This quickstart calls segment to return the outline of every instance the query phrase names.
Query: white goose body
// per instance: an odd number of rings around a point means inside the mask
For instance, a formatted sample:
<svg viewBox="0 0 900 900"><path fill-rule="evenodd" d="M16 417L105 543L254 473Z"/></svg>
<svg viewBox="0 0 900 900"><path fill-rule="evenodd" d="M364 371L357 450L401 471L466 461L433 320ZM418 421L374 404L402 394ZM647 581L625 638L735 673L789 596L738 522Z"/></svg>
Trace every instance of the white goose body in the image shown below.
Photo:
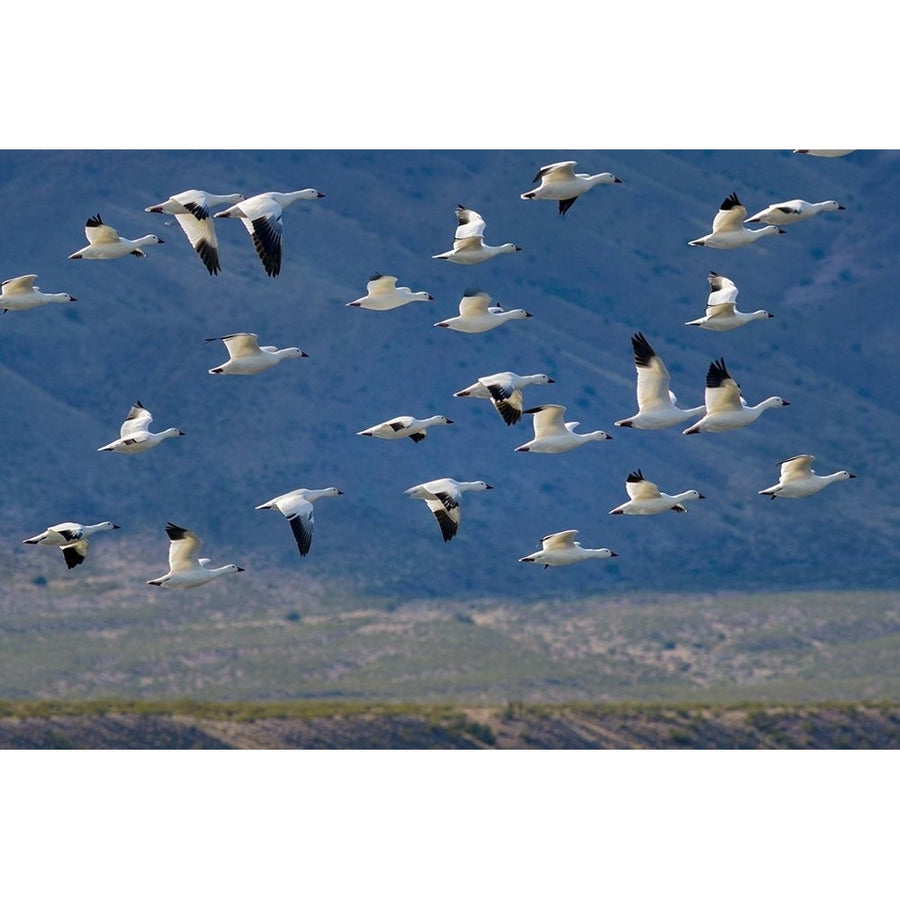
<svg viewBox="0 0 900 900"><path fill-rule="evenodd" d="M824 212L844 210L844 206L833 200L828 200L817 202L811 202L801 199L794 199L770 205L753 216L745 220L746 223L761 223L778 226L787 226L813 217Z"/></svg>
<svg viewBox="0 0 900 900"><path fill-rule="evenodd" d="M142 258L146 256L142 247L165 242L153 233L131 240L120 237L115 229L103 223L99 213L85 221L85 235L89 242L87 246L70 255L68 259L109 260L120 258L130 254Z"/></svg>
<svg viewBox="0 0 900 900"><path fill-rule="evenodd" d="M712 232L700 238L687 242L692 246L701 246L719 249L733 249L749 245L765 236L784 233L783 230L774 225L768 225L760 229L746 229L743 224L747 214L746 208L741 204L736 194L732 193L722 203L713 221Z"/></svg>
<svg viewBox="0 0 900 900"><path fill-rule="evenodd" d="M312 188L307 188L291 192L267 192L255 195L215 214L214 218L236 218L241 220L250 235L257 254L268 276L277 277L280 272L282 260L282 239L283 233L282 216L283 210L298 200L318 200L326 195Z"/></svg>
<svg viewBox="0 0 900 900"><path fill-rule="evenodd" d="M229 354L229 360L223 364L209 370L209 374L242 375L252 375L268 370L285 359L308 357L307 353L296 347L291 347L279 349L273 346L259 347L258 336L253 333L236 333L220 337L204 339L206 342L223 341Z"/></svg>
<svg viewBox="0 0 900 900"><path fill-rule="evenodd" d="M282 494L254 508L258 510L274 509L281 513L289 522L301 556L306 556L310 550L314 525L314 502L322 498L342 495L343 492L334 486L322 489L313 489L301 488Z"/></svg>
<svg viewBox="0 0 900 900"><path fill-rule="evenodd" d="M475 383L460 391L453 393L455 397L472 397L482 399L490 399L501 418L510 426L519 422L523 413L524 401L522 390L525 386L555 383L553 378L541 373L522 376L512 372L502 372L480 377Z"/></svg>
<svg viewBox="0 0 900 900"><path fill-rule="evenodd" d="M855 475L845 470L838 471L824 476L816 475L811 465L815 457L809 454L801 454L780 462L781 471L778 483L757 493L774 498L779 497L797 499L807 497L819 492L832 483L855 478Z"/></svg>
<svg viewBox="0 0 900 900"><path fill-rule="evenodd" d="M591 442L610 440L611 436L601 430L580 434L574 431L580 422L563 422L566 407L558 404L546 404L525 411L526 414L533 414L534 439L516 448L515 451L552 454L570 451Z"/></svg>
<svg viewBox="0 0 900 900"><path fill-rule="evenodd" d="M435 327L447 328L454 331L472 334L486 332L498 327L509 321L531 317L531 313L521 309L504 310L500 305L491 306L492 299L487 293L477 290L472 290L465 293L459 304L459 315L436 323Z"/></svg>
<svg viewBox="0 0 900 900"><path fill-rule="evenodd" d="M149 431L149 426L152 421L152 415L138 400L131 408L120 429L120 438L97 449L101 451L109 451L127 454L136 454L146 452L168 438L184 436L184 432L176 428L168 428L161 432L153 433Z"/></svg>
<svg viewBox="0 0 900 900"><path fill-rule="evenodd" d="M106 531L120 529L119 525L107 521L89 525L71 522L60 523L50 527L41 533L23 541L23 543L51 547L58 547L62 550L63 556L69 569L81 564L86 558L89 545L89 538L94 534Z"/></svg>
<svg viewBox="0 0 900 900"><path fill-rule="evenodd" d="M453 420L441 415L437 415L421 419L412 416L402 415L391 419L368 428L356 434L363 436L374 437L389 440L396 440L408 437L417 443L427 438L427 429L433 426L453 424Z"/></svg>
<svg viewBox="0 0 900 900"><path fill-rule="evenodd" d="M367 295L345 305L349 307L358 307L378 311L387 311L398 308L417 301L425 302L434 300L432 295L424 291L414 292L408 287L397 287L397 277L389 275L382 275L376 272L370 278L366 285Z"/></svg>
<svg viewBox="0 0 900 900"><path fill-rule="evenodd" d="M482 481L460 481L450 478L441 478L416 485L406 490L405 494L410 498L423 500L439 524L444 542L449 542L457 534L461 519L461 510L460 506L462 494L467 492L491 490L492 486Z"/></svg>
<svg viewBox="0 0 900 900"><path fill-rule="evenodd" d="M826 149L794 149L793 153L828 158L836 158L846 156L856 151L853 150L844 150L840 149L836 150Z"/></svg>
<svg viewBox="0 0 900 900"><path fill-rule="evenodd" d="M635 415L615 422L615 426L652 430L658 430L681 424L705 412L705 406L683 409L676 406L675 397L670 388L670 376L668 369L641 332L637 332L631 337L637 379L636 386L637 401L639 409Z"/></svg>
<svg viewBox="0 0 900 900"><path fill-rule="evenodd" d="M615 552L607 548L583 548L580 543L574 540L579 530L569 530L545 536L542 540L542 549L520 559L519 562L537 563L541 564L546 568L552 566L567 566L591 559L606 559L618 556Z"/></svg>
<svg viewBox="0 0 900 900"><path fill-rule="evenodd" d="M773 318L772 314L763 309L747 313L737 310L736 305L738 290L734 282L730 279L711 271L708 277L710 288L705 315L700 318L686 322L685 325L701 327L706 330L721 332L730 331L758 320Z"/></svg>
<svg viewBox="0 0 900 900"><path fill-rule="evenodd" d="M609 514L642 515L653 515L672 510L683 513L688 511L683 503L690 500L704 499L704 495L695 490L688 490L675 495L671 495L661 492L656 484L645 479L640 469L627 475L626 488L630 500L611 510Z"/></svg>
<svg viewBox="0 0 900 900"><path fill-rule="evenodd" d="M493 246L484 243L483 234L486 223L479 213L458 204L456 212L458 224L452 249L443 253L435 255L431 258L447 260L454 263L469 265L481 263L500 255L519 252L522 248L512 243Z"/></svg>
<svg viewBox="0 0 900 900"><path fill-rule="evenodd" d="M224 575L244 571L244 569L234 564L230 564L215 568L210 567L210 560L205 558L198 559L198 551L202 542L195 533L169 522L165 530L169 538L169 570L164 576L146 582L150 585L171 589L185 589L197 587Z"/></svg>
<svg viewBox="0 0 900 900"><path fill-rule="evenodd" d="M73 302L78 299L66 293L42 293L35 283L38 275L28 274L5 280L0 287L0 308L5 313L9 311L21 311L48 304Z"/></svg>
<svg viewBox="0 0 900 900"><path fill-rule="evenodd" d="M706 414L694 424L682 432L686 434L694 434L702 432L720 432L747 426L755 422L765 410L790 405L789 401L776 396L770 397L754 406L747 405L742 396L740 387L729 374L723 358L710 363L707 375L705 395Z"/></svg>
<svg viewBox="0 0 900 900"><path fill-rule="evenodd" d="M613 173L605 172L592 175L574 172L576 161L564 161L541 167L531 183L541 182L538 187L519 195L524 200L546 200L557 201L559 215L564 215L580 196L595 186L622 182Z"/></svg>
<svg viewBox="0 0 900 900"><path fill-rule="evenodd" d="M145 212L168 214L174 215L176 220L207 269L210 275L215 275L221 270L218 251L218 244L210 208L224 204L232 204L245 200L244 196L238 193L219 195L192 189L170 196L166 201L146 208Z"/></svg>

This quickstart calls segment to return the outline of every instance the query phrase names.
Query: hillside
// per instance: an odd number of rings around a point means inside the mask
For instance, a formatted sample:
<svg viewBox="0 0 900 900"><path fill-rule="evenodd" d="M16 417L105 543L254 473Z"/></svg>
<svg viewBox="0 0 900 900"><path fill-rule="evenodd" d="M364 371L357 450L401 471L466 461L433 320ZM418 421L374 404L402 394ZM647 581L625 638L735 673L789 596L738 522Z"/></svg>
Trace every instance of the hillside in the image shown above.
<svg viewBox="0 0 900 900"><path fill-rule="evenodd" d="M4 152L0 196L7 210L0 249L3 278L35 271L44 290L71 292L78 303L0 315L0 463L5 489L0 519L7 542L2 565L75 586L111 565L132 579L136 603L151 602L144 581L165 571L167 520L196 529L213 561L245 566L239 590L250 597L290 588L400 599L459 597L546 598L641 590L768 590L890 587L898 569L895 455L900 419L883 388L898 377L896 315L885 316L898 278L897 221L870 228L874 210L896 209L900 183L897 152L863 150L838 160L803 158L786 151L537 151L352 151ZM637 434L611 425L636 410L630 335L642 330L667 363L682 405L701 403L707 365L723 355L751 403L776 393L792 402L739 432L685 438L678 430ZM177 227L143 208L189 186L244 193L315 186L326 198L285 210L285 263L280 278L267 279L239 222L218 220L223 273L211 279ZM587 431L603 427L614 439L553 458L511 453L531 433L528 422L507 429L489 404L451 396L477 376L507 369L551 374L556 384L527 391L527 402L562 402ZM734 190L752 213L778 198L838 199L847 210L795 225L787 233L733 253L686 246L707 230L721 199ZM554 204L519 201L541 163L572 156L584 171L613 171L623 184L594 189L560 218ZM466 498L460 536L446 546L424 505L403 497L405 487L441 475L490 481L495 491ZM242 330L257 332L264 343L299 346L310 355L251 378L213 378L206 371L226 358L223 346L203 339ZM686 515L639 520L605 515L624 500L624 477L637 467L671 493L693 486L707 497ZM860 477L803 502L769 502L756 492L777 480L777 461L800 452L815 453L819 472L848 468ZM123 530L97 538L84 567L61 573L58 554L20 545L23 538L63 520L116 520ZM721 336L682 325L702 313L711 268L737 281L742 309L768 308L776 317ZM344 496L319 503L312 553L301 561L284 520L253 506L300 485L341 487ZM524 251L471 268L430 259L451 244L457 202L484 214L489 242L515 241ZM485 335L463 335L432 328L475 283L506 307L526 307L534 316ZM127 236L159 231L166 241L142 260L70 261L66 257L84 244L84 219L97 212ZM611 546L617 559L549 572L517 563L546 533L576 527L586 546ZM154 429L177 425L187 435L138 458L99 454L136 398L154 413ZM355 432L399 413L449 415L456 423L417 445L361 439ZM347 308L375 269L437 299L386 313ZM204 596L227 597L232 589L213 584Z"/></svg>

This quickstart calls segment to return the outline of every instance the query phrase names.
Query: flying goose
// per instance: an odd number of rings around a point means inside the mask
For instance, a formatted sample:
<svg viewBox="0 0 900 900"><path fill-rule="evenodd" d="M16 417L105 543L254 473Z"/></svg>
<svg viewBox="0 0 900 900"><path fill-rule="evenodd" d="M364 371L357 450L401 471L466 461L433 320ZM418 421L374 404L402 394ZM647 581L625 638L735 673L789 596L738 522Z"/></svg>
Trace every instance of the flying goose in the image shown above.
<svg viewBox="0 0 900 900"><path fill-rule="evenodd" d="M732 249L748 245L765 236L772 234L783 234L783 230L774 225L768 225L764 228L753 230L744 228L743 224L747 214L746 208L742 205L736 194L732 193L722 203L713 221L712 232L700 238L687 242L692 246L702 246L719 249Z"/></svg>
<svg viewBox="0 0 900 900"><path fill-rule="evenodd" d="M42 293L35 284L38 275L28 274L5 280L0 287L0 307L4 312L25 310L52 303L64 303L76 301L76 298L66 293Z"/></svg>
<svg viewBox="0 0 900 900"><path fill-rule="evenodd" d="M636 391L639 410L633 417L616 421L615 426L654 430L667 428L684 422L701 414L706 410L704 406L687 409L681 409L675 405L676 399L670 388L670 375L666 366L642 333L637 331L631 339L637 376Z"/></svg>
<svg viewBox="0 0 900 900"><path fill-rule="evenodd" d="M146 255L141 247L165 242L153 233L131 240L121 238L115 229L103 223L99 213L86 221L84 232L90 244L67 257L71 259L107 260L120 258L130 254L143 259Z"/></svg>
<svg viewBox="0 0 900 900"><path fill-rule="evenodd" d="M225 203L232 204L245 200L244 195L237 193L219 195L199 190L187 190L171 196L165 201L146 208L145 212L168 214L173 215L210 274L215 275L221 270L215 229L210 212L211 208Z"/></svg>
<svg viewBox="0 0 900 900"><path fill-rule="evenodd" d="M718 332L730 331L756 320L772 318L773 314L761 309L748 313L741 312L736 309L738 290L734 282L729 278L711 271L708 277L710 288L705 315L700 318L686 322L683 324Z"/></svg>
<svg viewBox="0 0 900 900"><path fill-rule="evenodd" d="M215 568L209 568L211 560L207 558L198 558L198 552L202 542L195 533L169 522L165 530L169 538L169 570L165 575L147 582L147 584L170 589L185 589L199 586L223 575L245 571L234 563Z"/></svg>
<svg viewBox="0 0 900 900"><path fill-rule="evenodd" d="M802 154L819 157L830 158L835 158L845 156L856 151L852 150L845 150L815 149L796 149L792 151L797 154Z"/></svg>
<svg viewBox="0 0 900 900"><path fill-rule="evenodd" d="M682 434L693 434L710 431L716 432L730 430L746 426L754 422L767 409L791 405L788 401L774 395L753 406L747 405L742 396L740 387L727 371L724 358L712 362L709 367L706 380L705 399L706 414L690 427L684 430Z"/></svg>
<svg viewBox="0 0 900 900"><path fill-rule="evenodd" d="M41 533L23 541L23 543L60 548L68 568L72 568L83 563L87 555L90 536L100 532L119 529L119 525L107 521L89 525L83 525L79 523L69 522L60 523L50 527Z"/></svg>
<svg viewBox="0 0 900 900"><path fill-rule="evenodd" d="M397 287L397 277L389 275L383 275L377 272L372 274L366 286L367 295L345 305L349 307L359 307L379 311L388 311L408 304L415 301L430 301L434 299L432 295L424 291L414 292L408 287Z"/></svg>
<svg viewBox="0 0 900 900"><path fill-rule="evenodd" d="M609 514L644 515L652 515L671 510L681 513L688 511L683 502L690 500L705 499L704 495L695 490L690 490L674 495L662 493L656 484L644 478L642 471L639 469L627 475L626 488L630 500L611 510Z"/></svg>
<svg viewBox="0 0 900 900"><path fill-rule="evenodd" d="M149 428L152 418L151 414L138 399L130 409L120 429L120 439L96 449L100 451L110 451L127 454L136 454L150 450L167 438L184 436L184 432L173 427L158 433L150 433Z"/></svg>
<svg viewBox="0 0 900 900"><path fill-rule="evenodd" d="M468 265L481 263L503 254L518 252L523 248L509 242L498 246L485 245L483 238L485 222L479 213L458 204L456 211L458 223L452 249L443 253L434 255L432 259L443 259L455 263Z"/></svg>
<svg viewBox="0 0 900 900"><path fill-rule="evenodd" d="M314 502L321 498L342 495L344 492L332 486L324 489L314 489L300 488L278 496L256 507L256 510L274 509L281 513L289 522L301 556L306 556L310 549L313 534L314 520Z"/></svg>
<svg viewBox="0 0 900 900"><path fill-rule="evenodd" d="M834 482L855 478L855 475L845 470L822 476L816 475L811 465L815 457L809 454L801 454L780 462L780 475L778 483L757 493L773 498L782 497L797 499L815 494Z"/></svg>
<svg viewBox="0 0 900 900"><path fill-rule="evenodd" d="M411 498L423 500L434 515L440 527L444 542L449 542L457 533L460 524L461 512L460 505L462 492L492 490L492 486L482 481L457 481L451 478L441 478L416 485L406 490L405 494Z"/></svg>
<svg viewBox="0 0 900 900"><path fill-rule="evenodd" d="M543 564L545 570L551 566L565 566L581 562L590 559L603 559L619 556L615 552L607 548L594 549L582 548L580 543L574 540L579 530L568 530L545 536L542 540L542 549L520 559L519 562L534 562Z"/></svg>
<svg viewBox="0 0 900 900"><path fill-rule="evenodd" d="M229 354L229 360L221 365L208 370L210 374L241 375L250 375L262 372L280 363L282 359L308 357L307 353L296 347L291 347L279 349L273 346L259 347L258 336L253 333L236 333L230 335L205 339L206 342L223 341Z"/></svg>
<svg viewBox="0 0 900 900"><path fill-rule="evenodd" d="M574 172L576 161L565 161L547 165L541 168L533 179L532 184L540 182L539 187L519 195L524 200L545 200L558 201L558 215L564 215L580 196L596 185L621 183L621 180L611 173L607 172L591 175Z"/></svg>
<svg viewBox="0 0 900 900"><path fill-rule="evenodd" d="M745 220L746 223L762 223L776 226L793 224L813 217L823 212L845 210L844 206L833 200L826 200L818 202L811 202L801 199L794 199L770 205L753 216Z"/></svg>
<svg viewBox="0 0 900 900"><path fill-rule="evenodd" d="M441 415L437 415L421 419L405 415L396 417L356 433L361 436L368 436L390 440L400 439L406 437L417 443L426 439L428 428L437 425L453 424L453 420Z"/></svg>
<svg viewBox="0 0 900 900"><path fill-rule="evenodd" d="M241 220L251 237L257 254L268 276L277 277L280 272L282 257L282 214L284 209L298 200L314 200L322 198L324 194L312 188L288 192L266 192L251 197L215 214L213 218L237 218Z"/></svg>
<svg viewBox="0 0 900 900"><path fill-rule="evenodd" d="M440 327L464 333L482 333L493 329L511 320L531 317L532 314L522 309L505 310L499 305L491 306L492 298L486 292L476 289L471 289L466 291L459 304L459 315L436 323L434 327Z"/></svg>
<svg viewBox="0 0 900 900"><path fill-rule="evenodd" d="M558 404L546 404L523 411L527 414L533 414L534 439L516 448L516 451L540 453L559 453L569 451L592 441L610 440L611 436L603 431L595 431L582 434L575 433L574 429L581 423L577 422L563 422L566 407Z"/></svg>
<svg viewBox="0 0 900 900"><path fill-rule="evenodd" d="M475 383L464 389L454 393L455 397L472 397L491 400L498 413L507 425L514 425L520 421L523 411L524 401L522 390L525 386L531 385L555 383L554 379L544 374L519 375L513 372L501 372L479 378Z"/></svg>

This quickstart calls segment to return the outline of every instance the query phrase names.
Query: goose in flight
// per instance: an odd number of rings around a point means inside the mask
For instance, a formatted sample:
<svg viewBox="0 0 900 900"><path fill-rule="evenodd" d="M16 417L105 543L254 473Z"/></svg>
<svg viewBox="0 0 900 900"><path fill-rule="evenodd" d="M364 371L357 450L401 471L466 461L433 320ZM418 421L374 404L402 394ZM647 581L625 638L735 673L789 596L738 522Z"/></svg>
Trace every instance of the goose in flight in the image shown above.
<svg viewBox="0 0 900 900"><path fill-rule="evenodd" d="M748 245L765 236L786 233L775 225L768 225L760 229L746 229L743 224L748 213L735 193L731 193L722 203L713 221L712 232L700 238L687 242L692 246L702 246L719 249L732 249Z"/></svg>
<svg viewBox="0 0 900 900"><path fill-rule="evenodd" d="M508 426L519 422L523 413L524 401L522 390L524 386L555 383L554 379L542 373L521 376L513 372L502 372L480 377L475 383L455 393L455 397L472 397L491 400L498 413Z"/></svg>
<svg viewBox="0 0 900 900"><path fill-rule="evenodd" d="M729 278L711 271L708 276L710 291L704 316L684 323L685 325L696 326L707 330L719 332L729 331L747 324L753 321L773 318L773 314L763 309L747 313L737 311L736 304L738 290L734 282Z"/></svg>
<svg viewBox="0 0 900 900"><path fill-rule="evenodd" d="M456 536L460 524L461 514L461 495L466 492L492 490L492 486L482 481L460 481L450 478L441 478L416 485L406 490L405 494L410 498L423 500L439 524L444 542L448 542Z"/></svg>
<svg viewBox="0 0 900 900"><path fill-rule="evenodd" d="M283 210L298 200L314 200L323 198L325 194L311 188L288 192L267 192L252 196L222 211L215 213L214 218L236 218L241 220L250 235L257 254L268 276L277 277L280 272L282 260L282 237L283 233L282 216Z"/></svg>
<svg viewBox="0 0 900 900"><path fill-rule="evenodd" d="M581 562L590 559L605 559L618 556L617 553L607 548L591 549L582 547L580 543L574 540L579 530L568 530L545 536L542 540L540 550L519 559L520 562L535 562L543 565L545 569L551 566L565 566Z"/></svg>
<svg viewBox="0 0 900 900"><path fill-rule="evenodd" d="M652 515L671 510L681 513L688 511L683 502L706 498L696 490L688 490L675 495L671 495L661 492L656 484L644 478L642 471L638 469L627 476L626 489L630 499L621 505L611 510L609 514L642 515Z"/></svg>
<svg viewBox="0 0 900 900"><path fill-rule="evenodd" d="M334 486L322 489L314 489L300 488L278 496L256 507L256 510L274 509L281 513L289 522L301 557L307 555L311 546L314 524L314 502L322 498L342 495L344 492Z"/></svg>
<svg viewBox="0 0 900 900"><path fill-rule="evenodd" d="M611 173L607 172L591 175L574 172L576 161L565 161L547 165L541 168L533 179L532 184L541 181L538 187L520 195L522 200L545 200L558 201L558 215L564 215L580 196L596 185L621 183L620 179Z"/></svg>
<svg viewBox="0 0 900 900"><path fill-rule="evenodd" d="M707 431L714 432L730 430L746 426L756 421L765 410L790 405L788 401L774 395L751 407L747 404L741 394L741 388L728 372L723 358L712 362L709 367L706 380L705 399L706 414L691 426L683 431L684 434L694 434Z"/></svg>
<svg viewBox="0 0 900 900"><path fill-rule="evenodd" d="M522 309L505 310L499 305L491 305L493 299L485 292L474 288L466 291L459 304L459 315L435 323L435 327L447 328L451 330L469 334L482 333L498 327L508 321L531 317L532 314Z"/></svg>
<svg viewBox="0 0 900 900"><path fill-rule="evenodd" d="M150 433L149 428L153 418L149 412L138 399L130 409L120 429L120 438L97 449L101 451L109 451L127 454L135 454L145 452L153 448L167 438L184 436L184 432L179 429L172 427L158 433Z"/></svg>
<svg viewBox="0 0 900 900"><path fill-rule="evenodd" d="M220 337L205 339L206 342L223 341L229 354L229 360L221 365L208 370L210 374L241 375L250 375L262 372L280 363L283 359L308 357L307 353L296 347L291 347L279 349L273 346L260 347L256 333L236 333Z"/></svg>
<svg viewBox="0 0 900 900"><path fill-rule="evenodd" d="M202 542L195 533L170 522L165 530L170 542L169 547L169 570L165 575L147 582L147 584L170 589L184 589L197 587L223 575L245 571L234 563L215 568L210 567L211 560L207 558L198 558L198 552Z"/></svg>
<svg viewBox="0 0 900 900"><path fill-rule="evenodd" d="M165 201L146 208L145 212L168 214L173 215L211 276L221 271L215 228L210 211L212 207L224 204L232 204L245 200L244 196L238 193L219 195L199 190L187 190L171 196Z"/></svg>
<svg viewBox="0 0 900 900"><path fill-rule="evenodd" d="M509 242L498 246L484 244L483 234L486 222L480 214L459 204L456 211L458 223L452 249L443 253L434 255L432 259L443 259L455 263L468 265L481 263L503 254L519 252L522 248Z"/></svg>
<svg viewBox="0 0 900 900"><path fill-rule="evenodd" d="M610 440L611 436L603 431L596 431L580 434L574 431L580 422L563 422L566 407L558 404L546 404L524 411L533 416L534 439L516 448L516 451L540 453L557 453L566 452L593 441Z"/></svg>
<svg viewBox="0 0 900 900"><path fill-rule="evenodd" d="M631 339L637 376L636 392L639 410L634 416L614 422L615 426L654 430L662 429L677 425L702 414L705 410L704 405L684 410L675 405L676 399L670 388L670 375L664 363L641 332L636 332Z"/></svg>
<svg viewBox="0 0 900 900"><path fill-rule="evenodd" d="M153 233L132 240L121 238L115 229L105 224L98 213L87 220L84 229L86 237L89 242L87 246L70 255L68 259L108 260L120 258L130 254L140 258L147 257L142 247L150 245L166 243Z"/></svg>
<svg viewBox="0 0 900 900"><path fill-rule="evenodd" d="M845 210L844 206L833 200L826 200L818 202L811 202L801 199L794 199L770 205L744 221L749 224L756 223L779 226L787 226L813 217L824 212Z"/></svg>
<svg viewBox="0 0 900 900"><path fill-rule="evenodd" d="M818 493L830 484L840 481L856 478L854 474L844 470L821 476L816 474L811 465L815 457L809 454L801 454L780 462L780 475L778 483L758 492L761 495L769 496L773 499L780 497L799 499Z"/></svg>
<svg viewBox="0 0 900 900"><path fill-rule="evenodd" d="M417 443L426 439L427 435L427 429L433 426L453 424L453 420L441 415L437 415L421 419L405 415L396 417L356 433L361 436L369 436L389 440L395 440L407 437Z"/></svg>
<svg viewBox="0 0 900 900"><path fill-rule="evenodd" d="M81 564L86 558L89 545L89 538L94 534L106 531L119 529L120 525L105 521L89 525L71 522L59 523L32 537L23 541L23 543L51 547L59 547L69 569Z"/></svg>
<svg viewBox="0 0 900 900"><path fill-rule="evenodd" d="M395 276L381 274L377 272L371 275L366 287L366 296L345 304L349 307L358 307L378 311L386 311L401 307L415 301L430 301L434 299L432 295L424 291L414 292L408 287L397 287L397 280Z"/></svg>
<svg viewBox="0 0 900 900"><path fill-rule="evenodd" d="M76 301L76 298L66 293L43 293L35 284L38 275L28 274L5 280L0 287L0 306L4 313L11 311L21 311L52 303L66 303Z"/></svg>

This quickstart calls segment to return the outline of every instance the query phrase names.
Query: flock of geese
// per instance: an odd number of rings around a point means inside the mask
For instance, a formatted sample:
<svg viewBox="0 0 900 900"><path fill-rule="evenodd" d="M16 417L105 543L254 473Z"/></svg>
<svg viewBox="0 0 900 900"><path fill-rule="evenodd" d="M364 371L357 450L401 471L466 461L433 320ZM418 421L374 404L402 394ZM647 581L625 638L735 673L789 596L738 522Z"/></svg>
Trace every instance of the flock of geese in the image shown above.
<svg viewBox="0 0 900 900"><path fill-rule="evenodd" d="M653 430L682 427L685 435L724 431L750 426L765 411L790 405L777 395L749 405L722 356L708 364L703 406L680 408L671 387L669 370L641 331L632 336L638 412L614 422L617 427ZM276 278L282 269L283 211L296 201L318 201L326 195L313 188L287 192L268 192L249 197L187 190L145 208L145 212L173 215L210 276L221 271L214 219L237 218L244 224L267 277ZM522 375L507 371L483 376L453 396L488 400L508 427L531 415L534 437L514 450L556 455L611 436L602 430L577 432L578 422L565 421L566 407L557 403L526 407L524 389L555 382L546 373ZM774 203L750 217L735 192L721 202L709 234L688 242L690 246L724 249L740 248L814 216L845 209L834 200L813 202L797 199ZM169 542L169 572L146 583L165 588L192 588L243 569L234 564L212 567L210 559L200 557L201 539L192 531L169 521L165 529ZM560 216L593 187L622 183L613 173L578 174L575 160L542 166L521 199L555 201ZM229 359L208 371L212 375L258 375L286 360L307 357L299 347L260 346L256 333L237 333L206 339L224 343ZM488 483L443 477L411 486L405 496L423 501L435 519L445 543L457 535L461 521L462 494L492 490ZM431 258L470 267L522 250L515 243L485 244L485 219L475 210L458 204L453 247ZM705 315L683 324L722 333L773 317L765 310L742 312L737 309L738 288L731 279L712 270ZM705 498L695 489L666 494L637 468L624 481L628 500L608 512L612 515L655 515L670 511L686 513L686 503ZM483 290L469 290L460 299L458 314L434 325L466 334L479 334L532 315L524 309L503 309ZM149 246L165 243L154 233L127 240L97 214L87 219L84 230L88 243L68 259L111 261L130 255L144 257ZM256 510L275 510L288 520L301 557L311 551L315 501L343 494L337 487L292 490L257 506ZM811 467L814 456L801 453L780 463L780 481L758 493L773 498L808 498L834 482L856 477L845 470L818 476ZM131 406L116 438L97 450L125 454L143 453L185 433L175 426L151 432L152 415L139 400ZM23 541L27 544L59 548L69 569L84 563L92 536L120 528L110 521L89 525L63 521ZM585 548L575 539L579 531L571 529L544 536L540 550L519 558L521 562L558 566L617 556L610 548ZM428 293L397 285L397 277L374 272L366 286L366 295L345 305L381 312L434 298ZM77 300L67 293L42 293L32 273L3 281L0 302L4 313ZM382 439L423 441L432 427L453 424L449 417L400 415L361 430L357 435ZM825 156L840 156L853 151L794 151Z"/></svg>

